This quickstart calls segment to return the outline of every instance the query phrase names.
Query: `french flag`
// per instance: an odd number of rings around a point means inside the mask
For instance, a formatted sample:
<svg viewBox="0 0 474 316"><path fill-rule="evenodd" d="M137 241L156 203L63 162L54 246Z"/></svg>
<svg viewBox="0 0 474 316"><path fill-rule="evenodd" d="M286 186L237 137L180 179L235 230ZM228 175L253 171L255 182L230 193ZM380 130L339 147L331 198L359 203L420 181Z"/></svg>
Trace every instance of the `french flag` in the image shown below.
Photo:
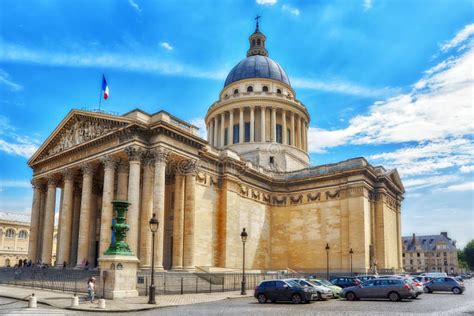
<svg viewBox="0 0 474 316"><path fill-rule="evenodd" d="M104 100L107 100L109 96L109 88L106 80L104 75L103 74L102 87L102 91Z"/></svg>

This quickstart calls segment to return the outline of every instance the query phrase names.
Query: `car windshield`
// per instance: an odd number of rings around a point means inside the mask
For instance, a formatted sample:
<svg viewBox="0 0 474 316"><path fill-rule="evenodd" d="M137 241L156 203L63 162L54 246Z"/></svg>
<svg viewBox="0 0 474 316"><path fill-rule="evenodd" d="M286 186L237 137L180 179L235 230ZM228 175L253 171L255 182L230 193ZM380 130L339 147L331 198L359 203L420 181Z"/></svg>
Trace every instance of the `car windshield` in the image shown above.
<svg viewBox="0 0 474 316"><path fill-rule="evenodd" d="M325 285L332 286L333 286L333 284L327 280L323 279L319 281L321 282L321 283Z"/></svg>
<svg viewBox="0 0 474 316"><path fill-rule="evenodd" d="M302 285L300 285L297 281L291 280L287 281L286 282L292 287L302 287Z"/></svg>

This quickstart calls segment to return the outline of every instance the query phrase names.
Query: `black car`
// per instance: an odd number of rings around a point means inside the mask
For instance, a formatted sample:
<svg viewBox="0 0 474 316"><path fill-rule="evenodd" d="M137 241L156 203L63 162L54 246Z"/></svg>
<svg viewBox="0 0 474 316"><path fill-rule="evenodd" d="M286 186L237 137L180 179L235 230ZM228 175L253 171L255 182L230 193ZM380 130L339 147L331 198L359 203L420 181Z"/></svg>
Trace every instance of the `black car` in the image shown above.
<svg viewBox="0 0 474 316"><path fill-rule="evenodd" d="M344 288L353 286L357 286L362 282L356 277L348 277L344 276L342 277L334 277L329 280L331 283L342 288Z"/></svg>
<svg viewBox="0 0 474 316"><path fill-rule="evenodd" d="M309 303L313 299L317 298L317 292L313 289L309 287L303 287L297 283L293 281L273 280L267 280L261 282L255 289L254 293L254 297L257 298L258 302L262 304L267 302L269 299L271 302L284 301L290 301L296 304L303 302Z"/></svg>

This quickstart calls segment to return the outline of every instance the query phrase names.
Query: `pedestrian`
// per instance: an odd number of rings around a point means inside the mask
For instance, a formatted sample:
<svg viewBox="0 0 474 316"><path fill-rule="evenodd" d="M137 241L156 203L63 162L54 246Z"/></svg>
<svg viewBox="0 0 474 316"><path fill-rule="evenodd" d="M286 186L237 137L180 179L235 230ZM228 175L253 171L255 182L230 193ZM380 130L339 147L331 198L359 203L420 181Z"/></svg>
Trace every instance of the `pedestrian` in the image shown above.
<svg viewBox="0 0 474 316"><path fill-rule="evenodd" d="M63 269L66 269L67 265L67 263L65 260L63 263Z"/></svg>
<svg viewBox="0 0 474 316"><path fill-rule="evenodd" d="M85 263L85 270L88 270L89 264L88 259Z"/></svg>
<svg viewBox="0 0 474 316"><path fill-rule="evenodd" d="M95 285L95 281L96 281L95 277L91 277L88 281L88 286L87 291L88 289L88 295L87 299L91 301L92 304L94 302L94 298L95 292L94 294Z"/></svg>

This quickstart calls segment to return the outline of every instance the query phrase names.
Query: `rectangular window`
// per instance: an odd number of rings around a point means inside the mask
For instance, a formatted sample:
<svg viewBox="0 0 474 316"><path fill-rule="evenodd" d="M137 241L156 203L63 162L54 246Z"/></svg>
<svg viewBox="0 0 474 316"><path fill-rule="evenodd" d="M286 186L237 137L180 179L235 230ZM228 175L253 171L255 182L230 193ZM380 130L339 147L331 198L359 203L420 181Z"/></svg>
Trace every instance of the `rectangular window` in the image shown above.
<svg viewBox="0 0 474 316"><path fill-rule="evenodd" d="M233 144L235 144L239 143L239 124L235 124L233 127Z"/></svg>
<svg viewBox="0 0 474 316"><path fill-rule="evenodd" d="M225 128L224 135L224 146L227 146L228 144L228 128Z"/></svg>
<svg viewBox="0 0 474 316"><path fill-rule="evenodd" d="M276 127L276 139L277 143L283 144L282 143L282 126L279 124L277 124Z"/></svg>
<svg viewBox="0 0 474 316"><path fill-rule="evenodd" d="M245 133L244 138L245 142L250 142L250 123L248 122L246 123L245 124Z"/></svg>

